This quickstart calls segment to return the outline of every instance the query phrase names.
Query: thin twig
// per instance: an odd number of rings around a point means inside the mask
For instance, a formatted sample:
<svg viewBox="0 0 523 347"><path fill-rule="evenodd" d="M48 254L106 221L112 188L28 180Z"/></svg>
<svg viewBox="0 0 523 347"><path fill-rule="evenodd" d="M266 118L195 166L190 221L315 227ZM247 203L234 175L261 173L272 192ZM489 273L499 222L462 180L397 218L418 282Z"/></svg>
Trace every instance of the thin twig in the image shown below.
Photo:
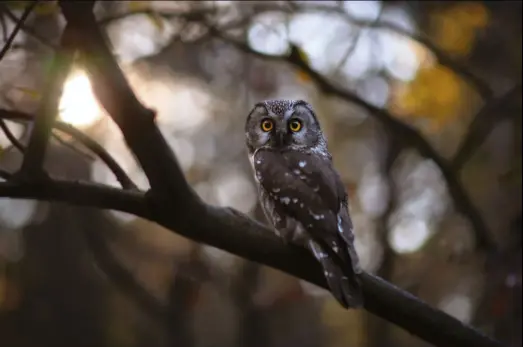
<svg viewBox="0 0 523 347"><path fill-rule="evenodd" d="M21 28L25 33L34 38L38 41L47 46L54 49L58 49L59 47L48 39L38 33L36 30L24 23L22 23ZM20 20L5 4L0 4L0 7L7 17L12 21L16 23L20 22Z"/></svg>
<svg viewBox="0 0 523 347"><path fill-rule="evenodd" d="M0 118L0 128L4 133L13 146L18 149L21 153L25 153L25 148L12 132L11 130L5 122L4 119Z"/></svg>
<svg viewBox="0 0 523 347"><path fill-rule="evenodd" d="M4 16L0 16L0 26L2 30L2 41L5 42L6 42L8 38L7 33L7 28ZM0 6L0 15L4 13L1 12L3 12L2 7L4 6Z"/></svg>
<svg viewBox="0 0 523 347"><path fill-rule="evenodd" d="M452 166L455 171L459 172L465 163L469 160L491 131L493 130L495 123L505 119L504 115L510 116L509 112L503 112L511 100L518 96L521 96L522 89L522 85L518 84L503 95L486 103L476 115L471 122L464 137L451 161ZM514 111L513 116L518 116ZM521 112L519 115L521 117Z"/></svg>
<svg viewBox="0 0 523 347"><path fill-rule="evenodd" d="M7 52L10 48L15 38L22 27L25 21L29 16L34 8L38 3L38 1L34 1L29 4L25 9L20 19L16 22L15 27L0 52L0 61L2 60Z"/></svg>
<svg viewBox="0 0 523 347"><path fill-rule="evenodd" d="M55 140L61 145L80 155L84 157L88 160L91 161L95 159L95 157L90 155L90 154L81 150L76 146L72 143L62 138L57 132L57 131L53 130L51 137Z"/></svg>
<svg viewBox="0 0 523 347"><path fill-rule="evenodd" d="M308 4L304 5L293 2L290 2L294 11L308 12L312 11L315 12L320 11L328 13L333 13L339 15L347 21L352 24L374 28L387 30L409 38L421 44L434 54L440 64L447 67L459 75L473 87L483 99L489 99L493 94L492 88L484 81L473 73L464 65L459 63L453 59L433 43L427 36L422 33L414 33L396 24L391 22L368 20L363 20L355 18L342 8L338 7L328 6L320 4Z"/></svg>
<svg viewBox="0 0 523 347"><path fill-rule="evenodd" d="M70 125L59 121L55 121L54 125L57 129L69 135L78 141L100 158L108 167L113 173L118 181L124 189L137 189L137 187L123 169L116 161L106 150L106 149L81 131ZM28 122L34 121L35 117L31 115L18 111L6 110L0 109L0 119L30 121Z"/></svg>
<svg viewBox="0 0 523 347"><path fill-rule="evenodd" d="M72 30L67 25L62 35L61 45L60 49L55 54L48 77L46 88L45 88L37 116L30 134L26 152L20 169L18 175L22 179L37 179L45 176L43 165L48 144L57 112L58 108L59 98L62 93L63 84L68 75L74 59L74 50L72 46L74 39Z"/></svg>
<svg viewBox="0 0 523 347"><path fill-rule="evenodd" d="M363 27L359 26L357 28L356 37L352 41L345 52L335 68L334 71L337 72L346 64L347 60L353 53L358 45L361 38L361 34L362 30L367 29L373 27L380 22L382 17L385 6L381 6L379 12L374 20L370 21L368 25L364 25Z"/></svg>

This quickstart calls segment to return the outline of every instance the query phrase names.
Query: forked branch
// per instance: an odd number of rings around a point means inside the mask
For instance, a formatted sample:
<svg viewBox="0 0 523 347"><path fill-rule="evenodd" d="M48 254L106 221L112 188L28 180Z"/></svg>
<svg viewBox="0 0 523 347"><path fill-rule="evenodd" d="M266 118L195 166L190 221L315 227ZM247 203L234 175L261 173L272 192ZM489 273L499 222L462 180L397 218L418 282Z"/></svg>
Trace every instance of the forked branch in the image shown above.
<svg viewBox="0 0 523 347"><path fill-rule="evenodd" d="M54 121L54 127L73 138L95 154L101 160L102 160L113 173L118 181L124 189L138 189L135 184L123 169L116 161L106 150L106 149L81 131L70 125L59 121ZM18 111L0 109L0 121L5 119L6 120L30 122L34 122L35 117L29 114Z"/></svg>

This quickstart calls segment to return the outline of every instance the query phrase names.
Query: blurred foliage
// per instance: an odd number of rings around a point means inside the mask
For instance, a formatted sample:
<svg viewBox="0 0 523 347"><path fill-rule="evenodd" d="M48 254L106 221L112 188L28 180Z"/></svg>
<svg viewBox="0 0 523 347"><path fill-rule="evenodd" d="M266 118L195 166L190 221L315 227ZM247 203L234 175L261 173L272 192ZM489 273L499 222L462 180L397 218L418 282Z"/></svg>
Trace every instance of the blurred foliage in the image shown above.
<svg viewBox="0 0 523 347"><path fill-rule="evenodd" d="M435 132L446 126L456 118L463 114L463 100L467 100L467 93L471 92L460 78L449 68L435 63L431 60L419 69L414 79L410 82L400 87L391 103L393 109L398 115L426 119L430 131ZM468 55L474 47L478 36L488 24L489 18L489 12L484 4L477 2L458 2L431 13L430 30L428 34L435 44L449 54L462 57Z"/></svg>
<svg viewBox="0 0 523 347"><path fill-rule="evenodd" d="M463 56L469 54L476 42L476 38L487 25L490 19L488 10L485 5L479 2L469 2L465 1L450 5L449 7L432 13L432 29L430 34L437 45L452 55Z"/></svg>
<svg viewBox="0 0 523 347"><path fill-rule="evenodd" d="M433 131L437 131L452 122L463 113L461 108L463 107L464 94L468 91L456 74L448 68L440 65L433 65L426 67L422 67L418 72L415 78L409 83L399 88L395 98L391 101L393 110L402 117L412 118L415 122L417 117L426 120L429 124L429 128Z"/></svg>

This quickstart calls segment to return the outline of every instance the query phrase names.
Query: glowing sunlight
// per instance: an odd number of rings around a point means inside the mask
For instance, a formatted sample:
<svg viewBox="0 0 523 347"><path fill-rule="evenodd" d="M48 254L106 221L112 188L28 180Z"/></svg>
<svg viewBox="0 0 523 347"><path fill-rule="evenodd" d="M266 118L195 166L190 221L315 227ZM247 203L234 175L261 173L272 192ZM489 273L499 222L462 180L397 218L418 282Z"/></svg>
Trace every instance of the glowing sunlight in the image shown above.
<svg viewBox="0 0 523 347"><path fill-rule="evenodd" d="M59 106L59 116L62 121L78 127L86 127L91 125L97 121L101 116L101 110L93 93L90 82L86 74L82 72L78 72L71 75L64 84L63 92Z"/></svg>

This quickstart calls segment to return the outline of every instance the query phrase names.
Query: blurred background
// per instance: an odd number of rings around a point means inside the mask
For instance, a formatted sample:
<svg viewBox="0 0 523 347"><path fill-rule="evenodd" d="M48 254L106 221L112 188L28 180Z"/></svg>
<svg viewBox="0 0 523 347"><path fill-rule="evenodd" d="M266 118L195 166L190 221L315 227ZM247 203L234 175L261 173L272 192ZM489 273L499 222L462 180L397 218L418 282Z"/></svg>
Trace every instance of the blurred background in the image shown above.
<svg viewBox="0 0 523 347"><path fill-rule="evenodd" d="M244 120L256 101L275 98L307 99L317 111L337 167L349 192L351 211L356 228L356 245L364 269L382 277L453 316L513 346L521 346L521 132L522 2L510 1L127 1L98 2L94 10L119 62L140 100L158 112L158 123L196 192L209 203L233 207L263 222L244 142ZM429 346L406 332L361 310L345 312L324 290L267 267L252 263L217 249L192 242L147 221L123 213L51 203L0 198L0 346L251 347ZM51 59L65 22L55 1L43 1L36 6L0 62L0 107L35 114ZM89 80L78 63L68 77L60 102L59 119L80 129L106 148L142 189L149 187L146 178L123 142L120 132L95 101ZM46 164L51 175L119 185L107 167L74 139L56 129ZM19 121L2 119L0 136L0 168L11 171L17 170L23 156L10 137L25 143L28 127ZM0 6L0 48L4 45L28 4L24 1L1 1ZM300 59L351 97L325 95L314 76L288 62L291 44L299 48ZM413 135L379 121L372 109L384 110L417 132ZM423 144L430 144L435 151L427 151Z"/></svg>

